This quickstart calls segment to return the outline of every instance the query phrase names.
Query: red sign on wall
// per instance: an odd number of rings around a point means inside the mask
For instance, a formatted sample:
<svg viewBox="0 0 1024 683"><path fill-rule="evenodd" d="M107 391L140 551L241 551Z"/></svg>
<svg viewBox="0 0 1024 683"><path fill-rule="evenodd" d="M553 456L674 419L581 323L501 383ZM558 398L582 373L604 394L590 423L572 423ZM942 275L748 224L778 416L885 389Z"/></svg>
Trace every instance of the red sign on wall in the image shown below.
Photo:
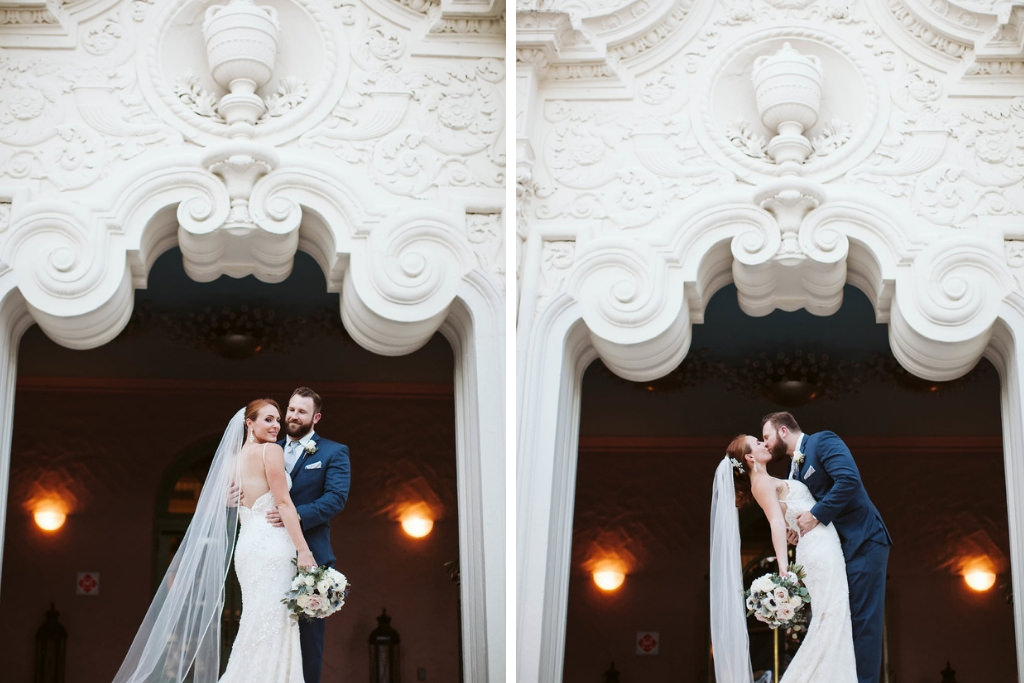
<svg viewBox="0 0 1024 683"><path fill-rule="evenodd" d="M100 574L97 572L78 572L76 584L76 595L98 595L100 587Z"/></svg>
<svg viewBox="0 0 1024 683"><path fill-rule="evenodd" d="M637 632L636 647L636 655L655 655L659 653L660 636L659 632Z"/></svg>

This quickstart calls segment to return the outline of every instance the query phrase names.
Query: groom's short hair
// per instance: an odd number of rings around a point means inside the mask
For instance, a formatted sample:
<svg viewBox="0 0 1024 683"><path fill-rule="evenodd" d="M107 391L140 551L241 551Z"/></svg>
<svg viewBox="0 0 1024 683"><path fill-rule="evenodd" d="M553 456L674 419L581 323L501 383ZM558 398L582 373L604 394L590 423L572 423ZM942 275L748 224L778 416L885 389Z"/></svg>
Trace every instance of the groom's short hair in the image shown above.
<svg viewBox="0 0 1024 683"><path fill-rule="evenodd" d="M781 427L785 427L791 432L798 431L802 431L793 415L788 412L782 411L769 413L763 417L761 423L762 431L765 424L770 422L776 430Z"/></svg>
<svg viewBox="0 0 1024 683"><path fill-rule="evenodd" d="M291 397L298 396L312 399L314 406L314 413L321 413L322 403L321 397L313 389L303 386L293 390Z"/></svg>

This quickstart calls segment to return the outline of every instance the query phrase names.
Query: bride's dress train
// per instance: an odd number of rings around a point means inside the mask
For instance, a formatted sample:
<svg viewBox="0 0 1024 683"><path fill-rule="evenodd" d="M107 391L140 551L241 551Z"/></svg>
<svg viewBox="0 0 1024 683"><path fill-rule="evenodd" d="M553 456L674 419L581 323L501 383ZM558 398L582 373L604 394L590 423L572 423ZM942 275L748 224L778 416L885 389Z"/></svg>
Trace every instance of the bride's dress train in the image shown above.
<svg viewBox="0 0 1024 683"><path fill-rule="evenodd" d="M271 526L266 519L266 512L275 506L273 494L268 491L257 499L250 508L240 504L238 511L241 526L234 555L236 572L241 587L243 608L239 628L224 675L219 683L303 683L303 677L298 623L293 620L281 600L290 588L295 572L295 548L285 528Z"/></svg>
<svg viewBox="0 0 1024 683"><path fill-rule="evenodd" d="M806 574L804 581L811 598L811 621L803 641L779 683L857 683L856 663L853 642L846 570L839 537L833 526L819 524L801 538L796 547L796 562L804 567ZM785 517L789 528L797 530L796 513L811 509L815 501L804 483L796 480L787 480L788 494L779 501L786 505Z"/></svg>

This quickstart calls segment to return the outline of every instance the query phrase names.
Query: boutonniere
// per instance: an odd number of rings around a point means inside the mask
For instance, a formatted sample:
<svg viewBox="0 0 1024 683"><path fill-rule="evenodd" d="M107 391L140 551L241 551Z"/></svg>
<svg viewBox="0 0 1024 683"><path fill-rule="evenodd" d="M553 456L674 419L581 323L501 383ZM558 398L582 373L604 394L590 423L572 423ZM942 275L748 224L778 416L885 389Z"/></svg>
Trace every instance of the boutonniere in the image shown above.
<svg viewBox="0 0 1024 683"><path fill-rule="evenodd" d="M797 467L801 466L805 458L805 454L798 450L794 452L793 461Z"/></svg>
<svg viewBox="0 0 1024 683"><path fill-rule="evenodd" d="M313 440L309 440L303 447L305 452L310 455L314 454L318 449L317 443Z"/></svg>

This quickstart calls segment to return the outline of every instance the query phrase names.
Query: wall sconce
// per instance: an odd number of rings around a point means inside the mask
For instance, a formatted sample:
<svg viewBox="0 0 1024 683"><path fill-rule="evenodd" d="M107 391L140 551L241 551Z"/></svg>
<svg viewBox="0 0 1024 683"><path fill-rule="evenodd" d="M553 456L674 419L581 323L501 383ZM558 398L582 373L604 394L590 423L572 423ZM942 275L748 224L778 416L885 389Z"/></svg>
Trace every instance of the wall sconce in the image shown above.
<svg viewBox="0 0 1024 683"><path fill-rule="evenodd" d="M426 536L431 532L434 522L430 509L424 503L410 506L400 514L400 523L405 533L412 538L422 538Z"/></svg>
<svg viewBox="0 0 1024 683"><path fill-rule="evenodd" d="M623 584L625 577L625 569L621 562L609 560L597 564L592 572L593 581L602 591L611 592L617 590Z"/></svg>
<svg viewBox="0 0 1024 683"><path fill-rule="evenodd" d="M38 502L33 510L33 518L37 526L44 531L49 532L53 532L59 530L65 523L67 514L66 507L62 500L48 499Z"/></svg>
<svg viewBox="0 0 1024 683"><path fill-rule="evenodd" d="M996 578L996 574L987 558L982 558L969 563L964 567L963 576L965 583L973 590L979 592L983 592L991 589L995 582Z"/></svg>

